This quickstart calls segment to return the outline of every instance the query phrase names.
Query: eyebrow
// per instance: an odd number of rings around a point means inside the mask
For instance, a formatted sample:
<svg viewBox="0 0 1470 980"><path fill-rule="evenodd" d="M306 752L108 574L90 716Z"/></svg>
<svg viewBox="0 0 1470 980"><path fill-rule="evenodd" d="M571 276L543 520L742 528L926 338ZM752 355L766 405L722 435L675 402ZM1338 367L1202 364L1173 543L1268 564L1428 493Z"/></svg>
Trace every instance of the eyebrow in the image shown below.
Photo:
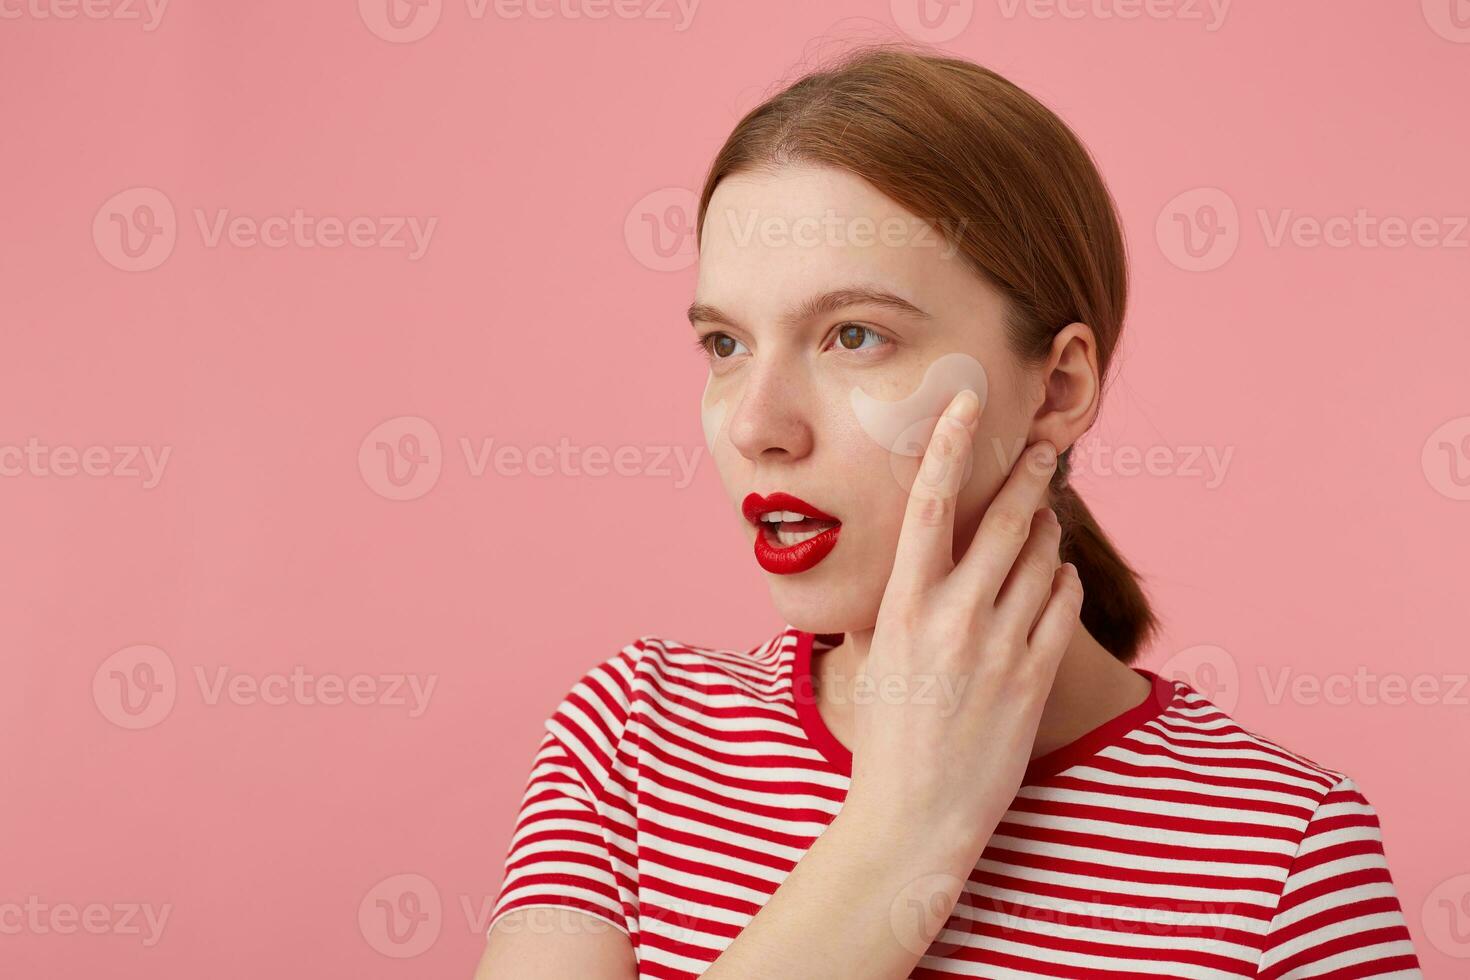
<svg viewBox="0 0 1470 980"><path fill-rule="evenodd" d="M783 325L788 327L850 306L861 305L877 306L920 319L932 319L931 315L899 296L885 290L867 287L846 287L812 297L781 318ZM691 325L701 321L736 326L736 320L714 306L695 302L688 308L687 315Z"/></svg>

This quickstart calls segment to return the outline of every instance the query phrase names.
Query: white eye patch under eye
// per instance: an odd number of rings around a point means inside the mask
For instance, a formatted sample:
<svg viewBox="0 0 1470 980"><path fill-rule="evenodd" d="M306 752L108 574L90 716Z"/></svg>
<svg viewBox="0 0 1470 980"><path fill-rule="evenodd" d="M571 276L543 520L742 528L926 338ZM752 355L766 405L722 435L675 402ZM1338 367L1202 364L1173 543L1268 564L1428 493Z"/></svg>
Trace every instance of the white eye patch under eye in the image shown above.
<svg viewBox="0 0 1470 980"><path fill-rule="evenodd" d="M915 457L922 456L935 423L953 398L963 389L975 390L983 412L988 392L987 374L979 361L967 354L957 352L942 356L929 365L919 386L912 394L896 402L879 401L857 387L850 389L850 405L860 425L870 438L892 453Z"/></svg>
<svg viewBox="0 0 1470 980"><path fill-rule="evenodd" d="M727 404L724 398L717 399L712 405L708 401L709 391L713 378L712 372L707 381L701 401L701 420L707 449L712 453L721 431L727 412Z"/></svg>

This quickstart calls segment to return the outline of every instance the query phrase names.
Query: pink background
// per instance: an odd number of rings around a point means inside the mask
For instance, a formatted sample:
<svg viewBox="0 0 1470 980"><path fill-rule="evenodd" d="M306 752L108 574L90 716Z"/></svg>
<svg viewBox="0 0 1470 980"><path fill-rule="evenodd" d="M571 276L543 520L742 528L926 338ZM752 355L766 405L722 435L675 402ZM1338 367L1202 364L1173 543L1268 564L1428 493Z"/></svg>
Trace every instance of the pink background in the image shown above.
<svg viewBox="0 0 1470 980"><path fill-rule="evenodd" d="M591 19L594 0L564 0L543 18L436 0L397 30L381 3L173 3L157 23L85 14L61 0L13 0L0 20L0 180L6 233L0 236L0 480L3 803L0 807L0 904L41 906L0 918L0 974L18 977L468 976L542 720L576 675L643 633L723 646L752 646L781 627L703 446L697 404L705 379L681 313L692 294L686 204L728 128L779 79L841 39L919 36L1000 70L1053 106L1094 150L1126 222L1136 283L1125 349L1092 445L1155 455L1151 472L1078 464L1087 500L1149 582L1168 629L1143 664L1190 675L1252 727L1356 779L1381 814L1391 864L1428 976L1461 976L1470 966L1465 557L1470 551L1470 231L1466 231L1470 8L1460 2L1234 4L1219 23L1202 3L1125 18L1127 0L1075 0L1067 18L1038 3L964 2L924 29L911 2L701 3L686 26L668 0L626 0L625 15ZM260 222L275 214L364 219L362 242L402 216L437 220L426 251L289 237L281 248L201 232L222 210ZM1273 234L1282 213L1320 219L1422 219L1420 241L1390 248L1356 228L1336 247ZM520 448L571 446L574 464L543 476L466 462L489 439ZM425 461L403 488L389 480L376 443L415 448ZM625 449L622 474L588 475L586 448ZM124 253L117 219L160 228L138 257ZM155 486L127 446L170 453ZM169 910L161 936L151 939L129 904ZM405 705L405 674L434 685L422 712ZM1222 480L1187 456L1232 453ZM325 687L275 688L297 668ZM686 486L669 453L699 462ZM331 703L335 683L368 703Z"/></svg>

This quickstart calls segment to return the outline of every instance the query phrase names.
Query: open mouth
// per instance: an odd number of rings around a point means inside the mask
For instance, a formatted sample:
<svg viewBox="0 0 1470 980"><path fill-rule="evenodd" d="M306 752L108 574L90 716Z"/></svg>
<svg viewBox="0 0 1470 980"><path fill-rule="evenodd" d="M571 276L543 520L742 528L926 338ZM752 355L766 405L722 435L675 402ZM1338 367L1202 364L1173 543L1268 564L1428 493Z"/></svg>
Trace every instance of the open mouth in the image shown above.
<svg viewBox="0 0 1470 980"><path fill-rule="evenodd" d="M761 530L772 544L781 547L788 547L812 539L824 531L837 526L840 522L814 518L792 511L772 511L761 516L759 522Z"/></svg>
<svg viewBox="0 0 1470 980"><path fill-rule="evenodd" d="M756 493L749 494L742 503L743 514L756 528L754 553L758 563L766 570L778 574L791 574L809 569L826 557L836 545L841 523L837 518L790 494L777 492L764 497Z"/></svg>

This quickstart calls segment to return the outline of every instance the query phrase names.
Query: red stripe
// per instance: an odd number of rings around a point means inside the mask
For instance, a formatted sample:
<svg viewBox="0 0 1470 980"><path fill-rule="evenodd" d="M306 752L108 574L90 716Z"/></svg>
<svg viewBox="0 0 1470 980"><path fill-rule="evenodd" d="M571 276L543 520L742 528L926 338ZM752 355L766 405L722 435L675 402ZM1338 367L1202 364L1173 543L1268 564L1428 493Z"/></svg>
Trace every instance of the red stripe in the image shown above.
<svg viewBox="0 0 1470 980"><path fill-rule="evenodd" d="M1376 813L1346 778L1244 729L1186 685L1148 675L1156 688L1143 703L1028 767L1027 783L996 831L1008 840L987 847L929 960L911 976L933 980L1003 969L1038 978L1176 976L1186 971L1232 976L1282 977L1339 954L1409 937L1384 859ZM706 965L743 930L802 855L843 802L851 755L824 725L814 702L793 697L813 654L842 639L788 629L749 651L709 650L645 636L584 675L550 716L505 866L521 878L503 885L494 914L531 904L557 904L606 916L618 909L644 977L682 980L697 975L673 963L680 957ZM1271 951L1367 916L1387 917L1388 925L1336 936L1275 963ZM1394 954L1322 976L1350 978L1418 967L1415 956ZM1279 924L1305 902L1324 906L1299 923ZM1348 831L1351 838L1319 849L1304 846L1322 835ZM1365 885L1379 885L1378 897L1353 900L1350 891ZM605 907L569 893L574 887L605 898ZM1085 958L1086 966L1057 962L1063 956Z"/></svg>

